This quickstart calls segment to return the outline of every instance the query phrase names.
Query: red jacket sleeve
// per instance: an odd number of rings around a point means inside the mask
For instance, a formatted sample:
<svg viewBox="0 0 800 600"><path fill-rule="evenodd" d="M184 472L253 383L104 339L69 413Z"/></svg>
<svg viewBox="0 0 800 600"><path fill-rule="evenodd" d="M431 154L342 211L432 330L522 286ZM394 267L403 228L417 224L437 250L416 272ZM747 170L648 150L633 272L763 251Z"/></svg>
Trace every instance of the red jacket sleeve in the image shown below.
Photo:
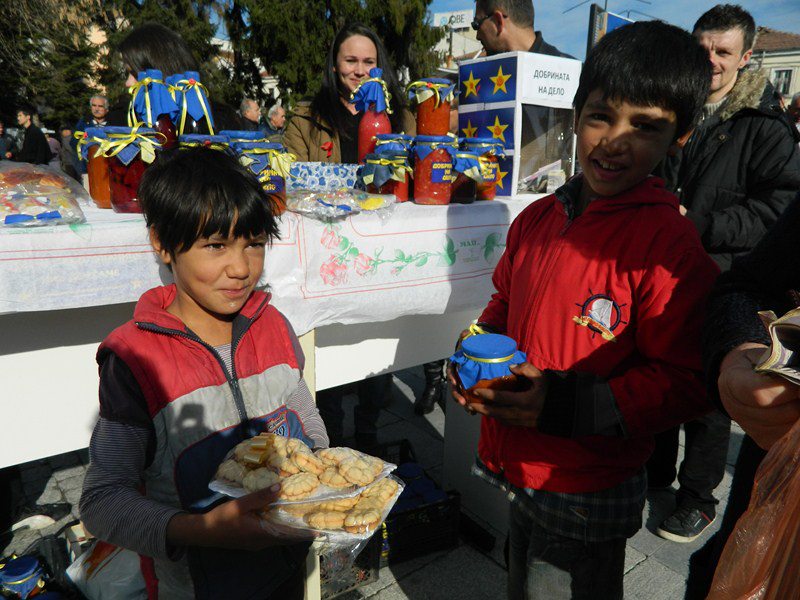
<svg viewBox="0 0 800 600"><path fill-rule="evenodd" d="M702 378L701 336L708 297L719 270L699 244L688 249L674 260L649 267L641 282L635 318L637 330L636 337L639 352L636 359L608 379L624 422L626 433L630 436L648 435L665 430L708 412L711 408Z"/></svg>

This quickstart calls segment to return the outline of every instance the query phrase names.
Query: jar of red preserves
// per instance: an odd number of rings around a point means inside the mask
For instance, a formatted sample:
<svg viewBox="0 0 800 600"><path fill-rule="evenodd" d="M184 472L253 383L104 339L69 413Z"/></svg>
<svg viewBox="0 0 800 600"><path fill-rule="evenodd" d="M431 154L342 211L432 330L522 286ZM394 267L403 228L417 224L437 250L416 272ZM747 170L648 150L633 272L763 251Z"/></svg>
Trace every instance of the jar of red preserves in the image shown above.
<svg viewBox="0 0 800 600"><path fill-rule="evenodd" d="M366 155L374 152L377 135L391 133L391 123L388 115L392 112L390 105L391 96L382 78L382 70L378 68L372 68L369 73L369 77L360 83L352 95L350 101L362 115L359 123L358 144L358 162L363 165Z"/></svg>
<svg viewBox="0 0 800 600"><path fill-rule="evenodd" d="M270 194L276 203L278 214L285 212L286 206L286 180L289 176L291 165L295 158L293 154L288 153L282 144L267 141L261 132L226 130L220 132L220 135L228 138L230 146L239 157L240 161L257 177L262 184L263 189Z"/></svg>
<svg viewBox="0 0 800 600"><path fill-rule="evenodd" d="M456 178L453 184L452 203L470 204L476 200L476 187L478 183L483 183L483 174L480 167L479 156L474 152L460 150L455 154L454 161L454 170L456 174Z"/></svg>
<svg viewBox="0 0 800 600"><path fill-rule="evenodd" d="M156 69L149 69L138 73L137 83L128 90L132 97L129 110L129 123L132 127L139 123L154 129L162 135L162 149L170 149L176 146L178 136L175 123L179 113L179 108L163 79L162 71Z"/></svg>
<svg viewBox="0 0 800 600"><path fill-rule="evenodd" d="M480 163L483 176L483 181L476 184L476 200L493 200L496 195L496 187L499 180L499 164L498 157L504 157L504 145L495 138L464 138L463 145L465 149L476 153L480 158Z"/></svg>
<svg viewBox="0 0 800 600"><path fill-rule="evenodd" d="M411 83L407 88L409 99L417 104L416 117L416 127L418 135L444 136L449 132L451 104L454 98L455 84L448 79L432 78L425 78Z"/></svg>
<svg viewBox="0 0 800 600"><path fill-rule="evenodd" d="M109 170L106 158L98 153L99 146L106 138L104 128L96 128L92 127L83 132L75 132L78 140L77 149L81 159L86 161L89 190L90 195L95 203L100 208L111 208Z"/></svg>
<svg viewBox="0 0 800 600"><path fill-rule="evenodd" d="M101 144L98 153L102 152L102 156L106 158L109 170L110 196L111 205L115 212L142 212L141 206L138 200L138 187L144 171L155 159L156 155L161 149L162 134L151 128L137 127L105 127L106 140Z"/></svg>
<svg viewBox="0 0 800 600"><path fill-rule="evenodd" d="M442 205L451 203L452 184L455 179L452 168L454 156L457 150L457 143L454 137L448 136L416 136L414 150L415 155L414 172L414 201L419 204Z"/></svg>
<svg viewBox="0 0 800 600"><path fill-rule="evenodd" d="M371 193L392 194L396 197L396 202L406 202L409 198L409 185L411 170L408 164L408 153L389 153L385 152L366 155L364 167L360 171L359 180L366 185L367 191Z"/></svg>

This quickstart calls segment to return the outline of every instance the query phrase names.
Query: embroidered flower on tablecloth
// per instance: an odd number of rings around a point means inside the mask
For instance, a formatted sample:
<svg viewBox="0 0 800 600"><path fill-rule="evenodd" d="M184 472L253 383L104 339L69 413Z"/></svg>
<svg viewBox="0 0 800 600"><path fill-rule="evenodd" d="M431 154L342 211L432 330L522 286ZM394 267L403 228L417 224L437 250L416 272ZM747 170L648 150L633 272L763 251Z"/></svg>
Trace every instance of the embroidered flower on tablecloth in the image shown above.
<svg viewBox="0 0 800 600"><path fill-rule="evenodd" d="M357 274L361 276L365 275L373 270L373 262L374 262L372 258L362 253L359 253L354 260L354 268Z"/></svg>
<svg viewBox="0 0 800 600"><path fill-rule="evenodd" d="M321 244L327 249L331 250L337 248L341 242L341 238L334 229L330 228L326 228L321 237Z"/></svg>
<svg viewBox="0 0 800 600"><path fill-rule="evenodd" d="M328 285L338 285L347 282L347 267L345 264L339 263L335 255L332 254L326 262L321 265L320 270L320 275L324 283Z"/></svg>

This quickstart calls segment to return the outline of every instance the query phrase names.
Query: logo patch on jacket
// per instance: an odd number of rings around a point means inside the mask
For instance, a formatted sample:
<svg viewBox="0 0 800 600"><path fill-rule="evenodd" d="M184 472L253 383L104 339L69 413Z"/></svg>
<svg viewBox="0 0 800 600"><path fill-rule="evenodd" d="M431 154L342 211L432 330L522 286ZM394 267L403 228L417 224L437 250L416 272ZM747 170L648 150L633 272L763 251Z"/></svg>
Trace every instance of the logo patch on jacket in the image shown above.
<svg viewBox="0 0 800 600"><path fill-rule="evenodd" d="M603 339L609 341L616 341L613 331L621 324L626 324L627 321L622 320L622 308L625 304L620 305L607 294L595 294L590 290L590 297L582 303L575 303L581 310L580 316L573 316L573 321L580 326L586 327L595 334L600 334Z"/></svg>
<svg viewBox="0 0 800 600"><path fill-rule="evenodd" d="M285 413L282 409L277 415L272 418L268 419L265 425L265 430L271 433L286 437L290 437L289 426Z"/></svg>

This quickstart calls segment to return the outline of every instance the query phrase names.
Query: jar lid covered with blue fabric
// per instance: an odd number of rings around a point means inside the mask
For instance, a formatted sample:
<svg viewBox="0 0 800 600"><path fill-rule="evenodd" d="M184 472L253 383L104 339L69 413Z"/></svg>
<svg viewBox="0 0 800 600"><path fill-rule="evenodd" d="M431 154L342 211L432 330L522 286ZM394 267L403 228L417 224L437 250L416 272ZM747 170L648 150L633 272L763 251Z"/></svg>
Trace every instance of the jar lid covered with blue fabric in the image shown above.
<svg viewBox="0 0 800 600"><path fill-rule="evenodd" d="M463 340L459 349L449 359L455 367L461 386L460 393L466 397L468 401L481 402L472 392L476 389L487 388L496 390L517 391L523 388L523 383L510 370L510 366L526 362L526 355L517 349L516 341L505 335L488 333L468 336Z"/></svg>

